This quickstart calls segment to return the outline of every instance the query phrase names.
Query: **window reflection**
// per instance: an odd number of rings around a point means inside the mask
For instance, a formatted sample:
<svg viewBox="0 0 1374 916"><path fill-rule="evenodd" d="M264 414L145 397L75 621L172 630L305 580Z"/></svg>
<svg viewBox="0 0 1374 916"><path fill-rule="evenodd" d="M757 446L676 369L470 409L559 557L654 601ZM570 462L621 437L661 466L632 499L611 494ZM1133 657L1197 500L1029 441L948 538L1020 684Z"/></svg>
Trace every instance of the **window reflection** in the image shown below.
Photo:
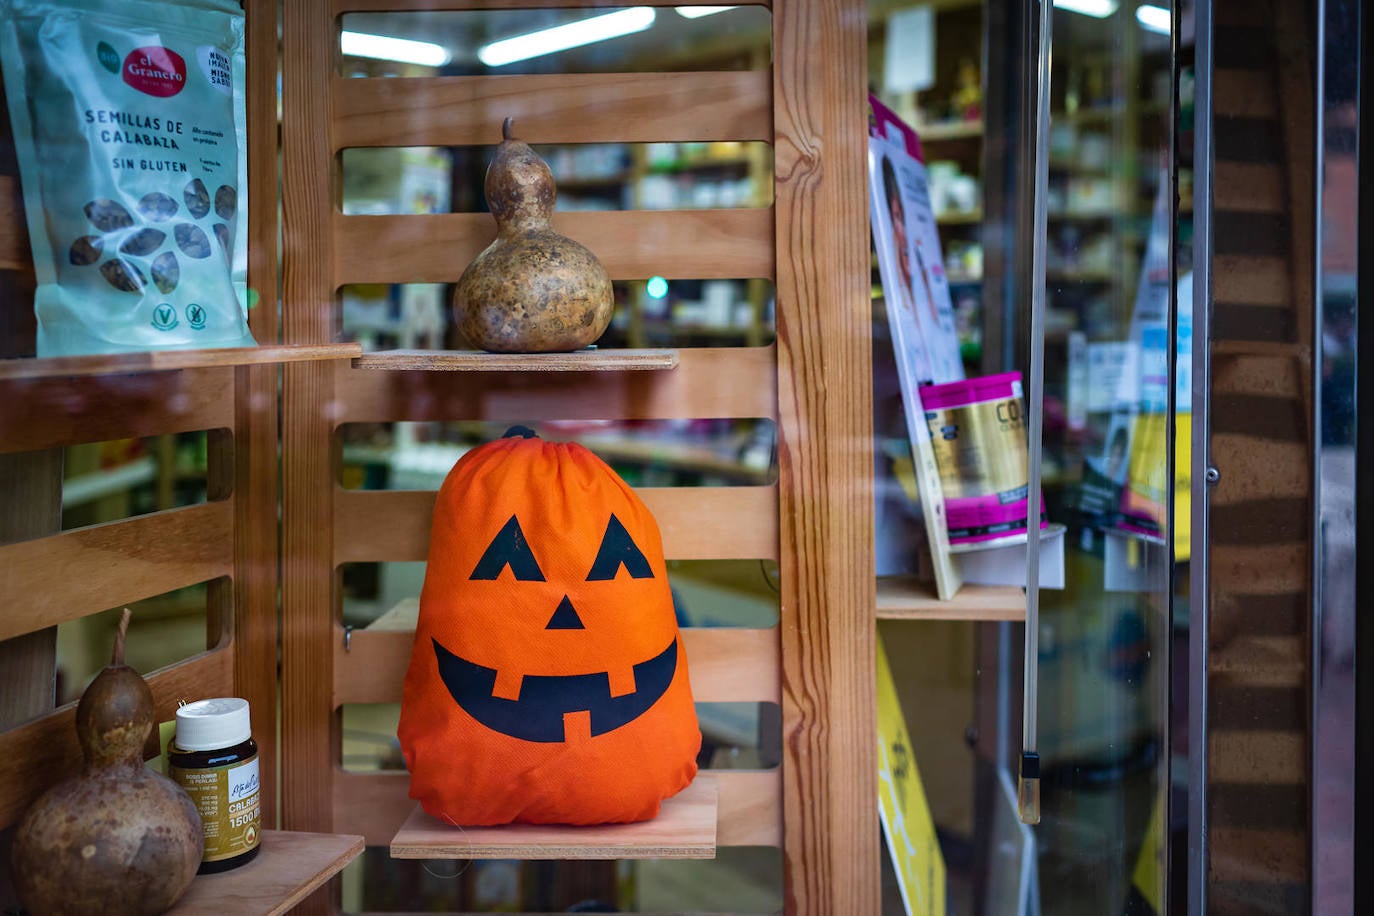
<svg viewBox="0 0 1374 916"><path fill-rule="evenodd" d="M1170 529L1169 503L1189 490L1187 452L1179 449L1171 476L1169 454L1188 439L1188 414L1170 414L1173 403L1187 404L1191 381L1170 367L1188 365L1188 319L1174 304L1191 298L1189 263L1173 263L1174 252L1191 246L1191 184L1180 172L1175 200L1171 5L1057 0L1053 17L1051 103L1048 157L1043 495L1048 520L1065 528L1065 588L1041 590L1039 739L1043 818L1035 833L1040 909L1056 913L1122 912L1134 895L1157 901L1163 893L1163 870L1137 881L1140 865L1163 855L1169 749L1167 738L1171 563L1187 564L1186 503ZM1025 36L1035 28L1008 9L977 3L887 7L869 3L874 26L869 87L919 133L951 295L961 319L966 374L973 376L1026 369L1028 314L1029 190L1020 127L1033 119L1033 59L1025 59ZM976 875L956 864L959 848L1006 848L1014 821L994 813L1009 803L996 778L977 775L983 764L1005 767L1021 735L993 712L1003 703L1014 719L1020 705L1019 635L1003 639L984 626L976 653L951 642L945 655L959 659L977 700L971 715L980 766L951 781L947 748L965 738L958 728L906 711L922 781L941 788L936 814L949 875L949 898L971 912L994 912L1017 890L1000 875ZM911 460L882 302L875 306L875 414L879 444L878 573L913 571L928 554L913 496ZM963 795L992 813L971 823L952 820L943 799ZM898 657L891 662L898 684L923 677ZM1178 87L1191 130L1190 79ZM953 637L923 628L921 642Z"/></svg>

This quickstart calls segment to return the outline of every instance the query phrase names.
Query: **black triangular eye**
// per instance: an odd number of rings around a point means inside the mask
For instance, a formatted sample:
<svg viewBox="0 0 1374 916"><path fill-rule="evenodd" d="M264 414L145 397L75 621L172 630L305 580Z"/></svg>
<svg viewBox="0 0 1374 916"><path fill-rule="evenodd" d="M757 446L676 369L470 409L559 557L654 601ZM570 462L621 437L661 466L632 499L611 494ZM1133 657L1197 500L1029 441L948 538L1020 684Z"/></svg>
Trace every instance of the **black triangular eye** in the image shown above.
<svg viewBox="0 0 1374 916"><path fill-rule="evenodd" d="M654 578L648 561L636 545L621 522L612 514L595 560L586 581L601 581L614 580L622 564L633 578Z"/></svg>
<svg viewBox="0 0 1374 916"><path fill-rule="evenodd" d="M517 581L546 581L544 576L530 548L516 517L512 516L495 537L479 561L470 577L473 580L496 580L505 567L509 566Z"/></svg>

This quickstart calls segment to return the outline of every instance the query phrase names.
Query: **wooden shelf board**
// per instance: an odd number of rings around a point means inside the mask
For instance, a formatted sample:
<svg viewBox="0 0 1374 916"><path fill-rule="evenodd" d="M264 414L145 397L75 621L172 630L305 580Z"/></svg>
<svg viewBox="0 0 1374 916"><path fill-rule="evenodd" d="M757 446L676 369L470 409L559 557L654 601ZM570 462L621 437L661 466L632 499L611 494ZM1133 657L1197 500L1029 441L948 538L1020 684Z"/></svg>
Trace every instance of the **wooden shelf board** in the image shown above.
<svg viewBox="0 0 1374 916"><path fill-rule="evenodd" d="M915 129L922 144L951 140L981 137L984 132L984 123L980 120L958 122L917 125Z"/></svg>
<svg viewBox="0 0 1374 916"><path fill-rule="evenodd" d="M939 601L932 585L908 576L879 577L877 584L877 615L878 619L903 620L1015 621L1023 621L1025 614L1025 591L1018 587L965 585L948 601Z"/></svg>
<svg viewBox="0 0 1374 916"><path fill-rule="evenodd" d="M430 816L417 805L393 839L390 847L391 857L405 859L638 859L653 858L706 859L715 858L718 811L718 787L713 777L701 776L676 796L665 801L656 819L639 823L581 827L514 824L509 826L456 828Z"/></svg>
<svg viewBox="0 0 1374 916"><path fill-rule="evenodd" d="M645 175L673 175L685 172L717 169L740 168L748 167L752 161L747 152L741 154L715 157L710 156L689 158L667 163L652 163L645 170Z"/></svg>
<svg viewBox="0 0 1374 916"><path fill-rule="evenodd" d="M224 873L198 876L168 915L175 916L212 912L223 916L245 914L273 916L287 912L341 870L364 850L363 836L308 833L264 830L262 836L260 853L251 863Z"/></svg>
<svg viewBox="0 0 1374 916"><path fill-rule="evenodd" d="M353 367L361 369L403 371L630 371L674 369L679 363L679 352L674 349L585 349L569 353L489 353L480 351L414 350L381 351L365 354L353 360Z"/></svg>
<svg viewBox="0 0 1374 916"><path fill-rule="evenodd" d="M983 211L979 208L965 211L948 211L934 217L937 225L972 225L981 223L983 219Z"/></svg>
<svg viewBox="0 0 1374 916"><path fill-rule="evenodd" d="M1079 270L1061 270L1059 271L1047 271L1046 278L1047 282L1099 284L1108 284L1114 282L1115 278L1113 274L1103 271Z"/></svg>
<svg viewBox="0 0 1374 916"><path fill-rule="evenodd" d="M130 353L15 359L0 360L0 381L75 376L110 375L321 360L353 358L361 355L361 345L356 343L316 345L269 345L239 348L164 350Z"/></svg>

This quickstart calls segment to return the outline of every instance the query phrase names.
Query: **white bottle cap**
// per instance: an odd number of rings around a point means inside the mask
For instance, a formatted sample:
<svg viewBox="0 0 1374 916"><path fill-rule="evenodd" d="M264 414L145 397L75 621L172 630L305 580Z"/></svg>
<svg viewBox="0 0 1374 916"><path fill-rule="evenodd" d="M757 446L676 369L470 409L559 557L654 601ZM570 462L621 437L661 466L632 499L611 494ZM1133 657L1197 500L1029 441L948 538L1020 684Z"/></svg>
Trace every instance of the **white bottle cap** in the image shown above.
<svg viewBox="0 0 1374 916"><path fill-rule="evenodd" d="M176 712L176 728L175 743L178 748L188 751L216 750L235 746L251 738L251 729L248 701L240 698L213 698L182 705Z"/></svg>

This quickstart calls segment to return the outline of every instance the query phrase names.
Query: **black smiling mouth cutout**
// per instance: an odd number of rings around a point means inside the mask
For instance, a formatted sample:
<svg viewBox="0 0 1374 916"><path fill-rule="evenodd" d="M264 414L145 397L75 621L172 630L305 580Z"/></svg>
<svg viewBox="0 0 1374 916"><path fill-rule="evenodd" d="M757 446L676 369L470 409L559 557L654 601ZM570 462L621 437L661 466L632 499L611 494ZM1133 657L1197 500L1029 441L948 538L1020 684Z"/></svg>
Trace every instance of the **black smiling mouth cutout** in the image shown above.
<svg viewBox="0 0 1374 916"><path fill-rule="evenodd" d="M596 737L624 726L650 709L666 691L675 675L679 643L675 637L666 649L654 657L633 666L636 691L622 696L611 696L609 672L565 676L529 675L523 676L518 699L512 700L492 696L498 671L458 657L433 640L440 676L453 698L463 710L487 728L526 741L550 743L565 741L564 714L583 711L590 712L591 736Z"/></svg>

